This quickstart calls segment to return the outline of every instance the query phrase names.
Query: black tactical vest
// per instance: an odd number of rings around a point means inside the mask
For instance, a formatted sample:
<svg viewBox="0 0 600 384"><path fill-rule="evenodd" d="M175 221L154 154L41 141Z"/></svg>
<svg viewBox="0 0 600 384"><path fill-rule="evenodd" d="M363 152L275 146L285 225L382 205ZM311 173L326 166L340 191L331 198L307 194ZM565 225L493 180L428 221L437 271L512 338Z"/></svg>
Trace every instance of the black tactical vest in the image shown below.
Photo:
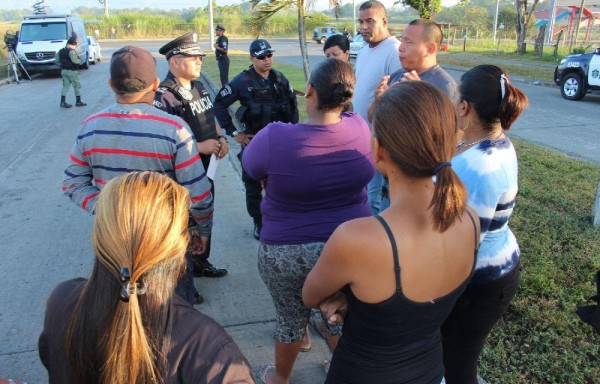
<svg viewBox="0 0 600 384"><path fill-rule="evenodd" d="M242 121L246 127L246 133L252 134L256 133L270 123L276 121L291 122L292 114L292 107L290 103L290 94L289 83L283 80L281 73L272 69L269 75L270 84L266 84L252 68L244 71L252 81L252 99L245 106L247 109L244 114Z"/></svg>
<svg viewBox="0 0 600 384"><path fill-rule="evenodd" d="M74 64L71 60L69 56L69 51L72 51L72 49L66 47L59 50L59 54L60 64L61 68L67 70L78 70L78 65Z"/></svg>
<svg viewBox="0 0 600 384"><path fill-rule="evenodd" d="M217 139L217 134L215 125L214 108L209 95L202 96L204 88L199 82L193 82L192 90L188 90L171 79L167 79L160 83L160 87L168 89L182 104L182 113L180 116L190 127L194 135L197 142L201 142L210 139Z"/></svg>

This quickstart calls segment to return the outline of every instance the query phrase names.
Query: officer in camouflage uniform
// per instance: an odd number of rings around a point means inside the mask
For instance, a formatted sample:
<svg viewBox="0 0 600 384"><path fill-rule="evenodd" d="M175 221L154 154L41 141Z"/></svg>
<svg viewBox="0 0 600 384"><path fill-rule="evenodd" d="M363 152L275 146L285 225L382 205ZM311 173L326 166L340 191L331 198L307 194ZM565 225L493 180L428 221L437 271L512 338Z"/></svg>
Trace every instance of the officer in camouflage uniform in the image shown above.
<svg viewBox="0 0 600 384"><path fill-rule="evenodd" d="M75 50L77 46L77 40L72 37L68 39L66 46L57 52L55 56L55 63L61 67L61 73L63 80L63 86L61 92L61 99L60 108L72 108L72 105L66 102L66 96L72 83L76 97L76 106L80 107L88 105L81 101L81 85L79 79L79 66L82 62Z"/></svg>
<svg viewBox="0 0 600 384"><path fill-rule="evenodd" d="M170 114L179 116L189 125L194 135L200 157L205 169L207 170L213 153L219 159L225 156L229 150L226 138L221 133L221 129L216 125L213 106L209 93L201 82L197 79L200 75L203 58L206 54L200 49L197 39L197 34L190 32L173 40L160 48L159 53L166 56L169 67L169 72L156 91L154 106ZM211 238L209 238L206 250L201 254L188 254L192 262L194 276L221 277L227 275L227 270L213 266L209 261ZM214 182L209 179L213 196L215 195ZM201 300L197 294L197 302Z"/></svg>
<svg viewBox="0 0 600 384"><path fill-rule="evenodd" d="M229 83L220 90L215 99L215 113L218 121L222 128L238 142L242 145L242 151L237 155L241 159L244 147L249 143L253 136L268 124L275 121L298 123L298 112L296 96L289 82L282 73L272 68L272 56L275 51L267 41L262 39L257 39L252 42L249 49L252 65L237 76ZM246 204L248 212L254 221L254 238L259 239L262 226L262 216L260 208L262 197L262 187L260 181L252 180L243 169L242 177L246 192ZM244 131L236 131L227 108L238 100L241 105L235 115L244 126Z"/></svg>

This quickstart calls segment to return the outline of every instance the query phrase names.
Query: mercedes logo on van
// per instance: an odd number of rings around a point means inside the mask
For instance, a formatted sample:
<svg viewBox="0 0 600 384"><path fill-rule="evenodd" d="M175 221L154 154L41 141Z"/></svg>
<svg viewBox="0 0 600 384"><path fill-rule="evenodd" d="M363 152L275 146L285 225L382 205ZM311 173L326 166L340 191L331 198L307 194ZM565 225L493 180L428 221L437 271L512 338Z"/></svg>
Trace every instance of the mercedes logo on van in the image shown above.
<svg viewBox="0 0 600 384"><path fill-rule="evenodd" d="M36 57L38 60L42 60L44 58L44 54L42 52L38 52L36 55Z"/></svg>

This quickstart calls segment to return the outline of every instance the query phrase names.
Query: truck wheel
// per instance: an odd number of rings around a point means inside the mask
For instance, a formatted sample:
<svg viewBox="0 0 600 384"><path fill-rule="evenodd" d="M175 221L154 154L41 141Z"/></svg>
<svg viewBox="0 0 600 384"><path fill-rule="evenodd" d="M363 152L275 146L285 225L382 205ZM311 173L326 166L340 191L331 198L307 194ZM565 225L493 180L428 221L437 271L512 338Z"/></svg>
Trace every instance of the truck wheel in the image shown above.
<svg viewBox="0 0 600 384"><path fill-rule="evenodd" d="M89 52L88 52L85 57L85 59L82 63L81 66L81 68L86 70L89 69Z"/></svg>
<svg viewBox="0 0 600 384"><path fill-rule="evenodd" d="M571 73L564 77L561 86L561 93L563 97L568 100L574 101L579 100L585 95L584 90L584 85L581 78L579 74L575 73Z"/></svg>
<svg viewBox="0 0 600 384"><path fill-rule="evenodd" d="M327 39L324 35L322 38L321 36L320 43L321 44L325 44L325 43Z"/></svg>

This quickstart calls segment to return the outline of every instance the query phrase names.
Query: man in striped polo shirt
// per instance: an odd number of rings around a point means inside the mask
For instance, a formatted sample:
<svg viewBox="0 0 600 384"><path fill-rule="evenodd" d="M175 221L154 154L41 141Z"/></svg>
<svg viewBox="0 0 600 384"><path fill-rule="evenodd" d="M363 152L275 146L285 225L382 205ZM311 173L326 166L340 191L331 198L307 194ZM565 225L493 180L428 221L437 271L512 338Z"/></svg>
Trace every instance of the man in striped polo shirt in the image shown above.
<svg viewBox="0 0 600 384"><path fill-rule="evenodd" d="M159 80L156 74L156 63L150 52L139 47L125 46L112 55L110 70L111 76L109 83L116 96L116 103L87 118L81 125L70 156L70 160L64 172L63 191L73 202L93 214L100 190L109 180L131 171L155 171L165 174L190 190L190 215L193 219L191 231L191 247L201 253L206 247L212 226L213 200L209 183L190 128L182 119L157 109L152 105ZM194 295L198 295L193 285L193 278L189 270L184 283L178 287L178 292L191 303L195 303Z"/></svg>

